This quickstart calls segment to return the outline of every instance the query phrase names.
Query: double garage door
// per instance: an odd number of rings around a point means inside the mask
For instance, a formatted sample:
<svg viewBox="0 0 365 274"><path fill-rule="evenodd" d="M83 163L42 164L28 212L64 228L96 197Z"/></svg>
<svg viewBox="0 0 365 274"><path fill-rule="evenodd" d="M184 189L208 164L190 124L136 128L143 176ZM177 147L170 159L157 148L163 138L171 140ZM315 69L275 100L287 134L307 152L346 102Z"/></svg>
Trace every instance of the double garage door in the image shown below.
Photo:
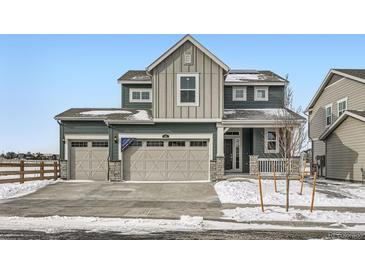
<svg viewBox="0 0 365 274"><path fill-rule="evenodd" d="M107 180L108 168L108 140L94 140L86 141L70 141L70 179L87 180Z"/></svg>
<svg viewBox="0 0 365 274"><path fill-rule="evenodd" d="M209 180L209 140L150 140L136 139L123 153L123 176L125 181L194 181Z"/></svg>

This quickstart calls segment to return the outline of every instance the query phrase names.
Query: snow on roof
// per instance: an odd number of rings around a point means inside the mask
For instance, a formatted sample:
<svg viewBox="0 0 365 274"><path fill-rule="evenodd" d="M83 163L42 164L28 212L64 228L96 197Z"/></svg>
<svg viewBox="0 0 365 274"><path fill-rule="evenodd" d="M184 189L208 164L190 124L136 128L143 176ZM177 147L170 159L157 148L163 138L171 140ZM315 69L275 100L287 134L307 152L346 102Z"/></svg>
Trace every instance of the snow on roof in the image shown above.
<svg viewBox="0 0 365 274"><path fill-rule="evenodd" d="M114 114L131 114L131 112L130 111L122 110L91 110L93 111L88 111L80 112L80 115L93 116L102 116Z"/></svg>
<svg viewBox="0 0 365 274"><path fill-rule="evenodd" d="M292 117L293 119L304 120L306 119L297 113L286 108L268 108L266 109L228 109L224 110L224 120L274 120L279 118L280 117L287 117L287 115L289 115L288 117Z"/></svg>
<svg viewBox="0 0 365 274"><path fill-rule="evenodd" d="M150 118L147 111L145 110L138 110L138 113L132 115L127 118L128 120L132 120L145 121L150 120Z"/></svg>
<svg viewBox="0 0 365 274"><path fill-rule="evenodd" d="M231 70L229 74L226 77L225 82L233 82L231 83L240 82L253 82L251 81L258 82L262 81L277 82L285 82L285 80L271 71L265 71L245 70Z"/></svg>

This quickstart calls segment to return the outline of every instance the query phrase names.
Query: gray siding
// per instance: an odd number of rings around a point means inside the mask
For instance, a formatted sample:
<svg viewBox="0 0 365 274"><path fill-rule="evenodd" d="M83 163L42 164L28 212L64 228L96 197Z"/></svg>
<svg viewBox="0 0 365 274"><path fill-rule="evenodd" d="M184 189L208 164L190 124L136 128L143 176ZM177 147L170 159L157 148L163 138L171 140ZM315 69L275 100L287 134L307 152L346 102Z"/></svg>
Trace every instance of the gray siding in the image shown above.
<svg viewBox="0 0 365 274"><path fill-rule="evenodd" d="M65 153L64 148L64 144L61 140L65 138L65 134L108 134L108 128L105 124L104 122L82 121L84 122L76 121L66 121L68 122L63 122L61 126L60 127L60 160L64 160Z"/></svg>
<svg viewBox="0 0 365 274"><path fill-rule="evenodd" d="M241 108L241 109L245 108L249 109L249 108L253 109L264 108L280 108L284 107L284 86L269 86L269 101L254 101L254 86L247 86L247 101L232 101L232 86L224 86L224 109L237 109Z"/></svg>
<svg viewBox="0 0 365 274"><path fill-rule="evenodd" d="M365 173L365 147L363 138L365 135L365 123L351 117L348 117L328 138L326 142L327 148L327 176L328 178L363 182Z"/></svg>
<svg viewBox="0 0 365 274"><path fill-rule="evenodd" d="M171 133L169 134L178 133L194 134L203 133L213 133L213 157L215 160L216 154L216 150L217 142L216 137L217 129L215 123L160 123L153 125L115 125L111 126L110 135L110 139L113 140L116 136L118 139L119 133L146 133L144 134L153 133L161 133L161 135ZM112 142L111 148L112 152L111 156L111 160L118 160L118 145Z"/></svg>
<svg viewBox="0 0 365 274"><path fill-rule="evenodd" d="M265 131L264 128L254 128L253 131L253 155L257 155L261 158L276 158L280 157L280 154L270 153L265 153L264 146L264 135Z"/></svg>
<svg viewBox="0 0 365 274"><path fill-rule="evenodd" d="M153 70L152 74L153 96L153 116L156 118L180 118L184 119L191 118L221 118L223 114L223 86L224 82L223 75L223 69L216 63L191 43L187 41ZM199 73L199 106L177 106L177 73ZM192 65L183 65L183 57L185 52L192 53L192 57L193 61Z"/></svg>
<svg viewBox="0 0 365 274"><path fill-rule="evenodd" d="M152 107L152 103L142 103L130 102L129 97L129 92L130 88L152 88L152 85L150 84L133 84L135 85L129 84L123 84L125 85L121 85L122 92L121 101L122 99L121 104L122 108L141 109L151 109Z"/></svg>
<svg viewBox="0 0 365 274"><path fill-rule="evenodd" d="M337 111L337 101L346 97L348 97L348 109L357 110L365 110L365 84L346 78L334 83L326 88L321 95L314 106L309 116L309 133L310 138L317 138L324 132L326 128L325 113L325 106L331 103L333 104L333 122L338 118Z"/></svg>

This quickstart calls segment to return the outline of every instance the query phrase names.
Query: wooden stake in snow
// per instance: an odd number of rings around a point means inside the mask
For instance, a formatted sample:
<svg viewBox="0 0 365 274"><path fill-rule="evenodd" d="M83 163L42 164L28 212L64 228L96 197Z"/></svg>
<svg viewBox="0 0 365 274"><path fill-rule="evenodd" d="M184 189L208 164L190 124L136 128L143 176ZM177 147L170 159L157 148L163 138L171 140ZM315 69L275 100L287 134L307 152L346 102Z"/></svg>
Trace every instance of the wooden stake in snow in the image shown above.
<svg viewBox="0 0 365 274"><path fill-rule="evenodd" d="M290 176L286 175L286 211L290 210L289 209L289 177Z"/></svg>
<svg viewBox="0 0 365 274"><path fill-rule="evenodd" d="M300 195L304 194L303 193L304 183L305 169L306 165L306 161L304 161L303 169L301 173L301 179L300 177L301 184L301 186Z"/></svg>
<svg viewBox="0 0 365 274"><path fill-rule="evenodd" d="M274 179L274 188L275 192L277 192L277 188L276 175L276 165L273 161L271 164L272 164L273 175Z"/></svg>
<svg viewBox="0 0 365 274"><path fill-rule="evenodd" d="M259 188L260 200L262 212L264 212L263 196L262 193L262 186L261 175L258 175L259 184Z"/></svg>
<svg viewBox="0 0 365 274"><path fill-rule="evenodd" d="M314 207L314 202L316 187L316 182L317 172L314 172L313 183L313 187L311 201L310 211L312 212Z"/></svg>

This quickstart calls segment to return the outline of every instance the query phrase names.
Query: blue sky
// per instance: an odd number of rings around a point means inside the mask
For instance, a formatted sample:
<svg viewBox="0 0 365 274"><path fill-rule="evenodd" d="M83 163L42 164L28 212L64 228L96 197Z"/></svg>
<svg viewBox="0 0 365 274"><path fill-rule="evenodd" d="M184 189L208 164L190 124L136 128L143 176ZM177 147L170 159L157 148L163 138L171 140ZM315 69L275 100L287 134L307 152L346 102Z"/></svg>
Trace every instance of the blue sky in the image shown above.
<svg viewBox="0 0 365 274"><path fill-rule="evenodd" d="M116 79L128 69L144 69L167 49L184 35L0 35L0 153L8 151L24 152L28 151L58 153L58 123L52 118L57 114L71 107L120 107L120 89ZM194 35L199 41L233 69L264 69L271 70L283 76L288 75L295 94L294 105L305 107L330 68L365 68L365 35Z"/></svg>

